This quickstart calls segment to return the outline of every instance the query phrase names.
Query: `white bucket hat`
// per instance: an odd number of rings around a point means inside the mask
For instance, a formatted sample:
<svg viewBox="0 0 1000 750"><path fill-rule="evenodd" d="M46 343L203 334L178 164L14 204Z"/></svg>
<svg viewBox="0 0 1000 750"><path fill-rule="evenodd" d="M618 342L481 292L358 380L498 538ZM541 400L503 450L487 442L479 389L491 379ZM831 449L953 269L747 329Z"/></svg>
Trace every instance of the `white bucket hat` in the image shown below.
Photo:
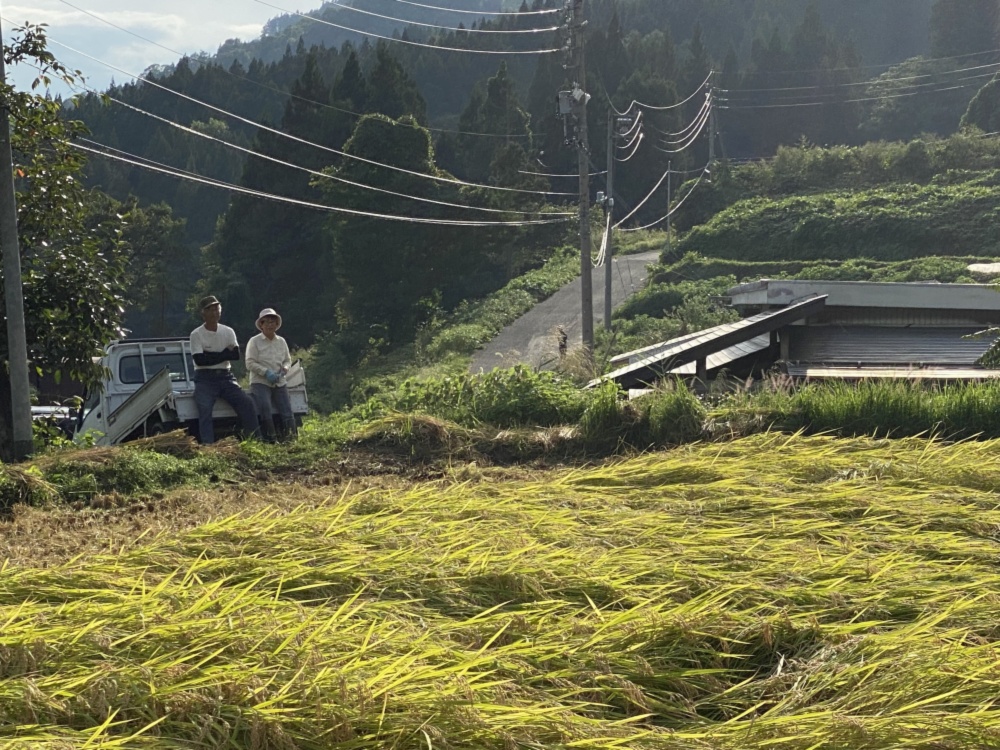
<svg viewBox="0 0 1000 750"><path fill-rule="evenodd" d="M258 330L262 330L261 322L264 317L273 317L277 318L278 324L276 330L280 329L282 322L281 316L272 308L266 308L261 310L256 321L256 326Z"/></svg>

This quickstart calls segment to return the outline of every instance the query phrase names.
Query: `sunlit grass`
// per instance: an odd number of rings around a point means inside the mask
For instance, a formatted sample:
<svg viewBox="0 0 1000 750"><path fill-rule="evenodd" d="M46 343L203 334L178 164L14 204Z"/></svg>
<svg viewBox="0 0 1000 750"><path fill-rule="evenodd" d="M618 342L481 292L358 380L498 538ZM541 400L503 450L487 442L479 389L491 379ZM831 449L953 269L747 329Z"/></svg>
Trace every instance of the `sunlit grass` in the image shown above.
<svg viewBox="0 0 1000 750"><path fill-rule="evenodd" d="M697 445L592 469L555 473L532 483L433 482L402 490L336 491L297 486L269 487L303 503L297 512L261 511L147 539L118 555L91 556L43 568L6 567L0 575L0 746L139 748L554 748L968 748L1000 743L998 636L1000 443L851 440L769 434L729 443Z"/></svg>

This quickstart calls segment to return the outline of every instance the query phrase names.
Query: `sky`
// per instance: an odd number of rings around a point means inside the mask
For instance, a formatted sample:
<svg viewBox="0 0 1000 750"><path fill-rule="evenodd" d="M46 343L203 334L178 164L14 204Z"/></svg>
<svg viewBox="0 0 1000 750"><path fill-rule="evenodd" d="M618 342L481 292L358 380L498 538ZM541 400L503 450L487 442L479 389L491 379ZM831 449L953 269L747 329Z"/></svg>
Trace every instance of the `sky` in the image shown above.
<svg viewBox="0 0 1000 750"><path fill-rule="evenodd" d="M259 37L264 22L282 12L251 0L56 0L0 0L5 38L9 39L11 28L28 22L49 24L50 49L61 62L83 72L90 87L104 89L113 79L120 83L130 80L128 76L65 49L54 42L58 41L133 73L140 73L150 65L176 62L177 55L110 26L67 4L87 11L172 49L188 54L203 51L214 53L222 42L230 38L253 39ZM305 12L317 8L323 3L318 0L276 0L271 4ZM28 86L35 76L35 71L29 69L11 70L11 81L18 86Z"/></svg>

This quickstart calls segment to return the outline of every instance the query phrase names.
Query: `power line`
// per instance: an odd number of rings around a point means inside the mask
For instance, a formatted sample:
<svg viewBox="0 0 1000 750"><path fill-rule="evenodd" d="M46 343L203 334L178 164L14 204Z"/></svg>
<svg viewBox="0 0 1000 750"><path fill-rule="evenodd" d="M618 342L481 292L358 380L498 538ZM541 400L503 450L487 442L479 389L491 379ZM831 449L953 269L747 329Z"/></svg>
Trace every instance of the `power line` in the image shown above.
<svg viewBox="0 0 1000 750"><path fill-rule="evenodd" d="M727 110L768 109L787 108L811 107L880 101L947 92L969 88L979 87L979 84L969 84L950 86L933 90L919 91L913 91L895 94L887 94L878 96L849 99L838 99L822 101L812 101L769 104L746 104L738 103L734 105L727 104L719 108Z"/></svg>
<svg viewBox="0 0 1000 750"><path fill-rule="evenodd" d="M671 154L677 154L682 152L694 144L700 136L711 119L713 109L710 106L706 111L697 130L688 137L684 143L684 139L676 143L670 142L665 142L665 145L675 145L682 143L679 148L673 149L665 149L658 146L653 147L664 153Z"/></svg>
<svg viewBox="0 0 1000 750"><path fill-rule="evenodd" d="M453 32L491 34L529 34L558 31L560 27L555 27L524 29L482 29L444 26L388 16L348 5L344 5L336 0L328 0L328 4L333 6L382 19L409 25Z"/></svg>
<svg viewBox="0 0 1000 750"><path fill-rule="evenodd" d="M489 227L502 226L515 227L561 223L567 219L543 220L531 220L516 222L473 221L440 219L383 214L303 201L240 186L224 181L199 176L169 167L159 166L134 159L116 155L75 143L68 143L71 147L99 156L170 176L268 200L334 213L347 214L353 216L409 223L442 226Z"/></svg>
<svg viewBox="0 0 1000 750"><path fill-rule="evenodd" d="M192 135L203 138L254 157L307 173L319 178L331 180L354 187L425 203L460 209L504 214L517 213L536 213L465 205L406 194L354 181L322 171L315 170L270 156L221 139L172 121L109 96L112 102ZM570 217L573 214L558 214Z"/></svg>
<svg viewBox="0 0 1000 750"><path fill-rule="evenodd" d="M935 58L926 58L922 57L912 58L918 62L923 63L941 62L971 58L987 55L1000 55L1000 49L996 49L959 55ZM747 71L747 75L755 76L770 75L789 75L819 73L830 73L829 69L789 69L773 71ZM909 61L896 61L860 66L853 69L859 70L885 70Z"/></svg>
<svg viewBox="0 0 1000 750"><path fill-rule="evenodd" d="M710 172L710 165L706 165L702 172L701 176L697 179L688 194L671 209L669 209L666 215L654 222L640 227L624 229L619 230L625 232L643 231L656 226L667 220L687 201L697 188L701 182Z"/></svg>
<svg viewBox="0 0 1000 750"><path fill-rule="evenodd" d="M996 69L1000 68L1000 62L969 67L908 76L892 77L885 78L881 77L864 81L823 84L794 87L771 88L725 89L723 93L758 93L817 90L822 89L864 86L876 86L904 81L916 80L941 76L946 76L990 68Z"/></svg>
<svg viewBox="0 0 1000 750"><path fill-rule="evenodd" d="M480 54L508 55L549 54L562 52L560 48L528 50L512 50L508 51L450 47L413 41L408 39L386 36L346 26L295 11L291 11L287 9L262 0L252 0L259 4L317 23L366 36L396 43L401 43L424 48L447 51Z"/></svg>
<svg viewBox="0 0 1000 750"><path fill-rule="evenodd" d="M579 179L579 174L575 173L571 174L555 174L542 172L523 170L518 170L519 174L538 176L549 178L568 178ZM596 172L591 172L588 176L593 177L607 174L606 170L602 171Z"/></svg>
<svg viewBox="0 0 1000 750"><path fill-rule="evenodd" d="M475 15L480 16L514 16L518 17L525 16L548 15L563 12L562 8L530 11L504 12L506 11L475 11L447 8L415 2L408 0L394 0L398 3L444 12Z"/></svg>
<svg viewBox="0 0 1000 750"><path fill-rule="evenodd" d="M632 111L633 108L638 107L642 109L657 111L664 111L678 108L686 104L697 96L711 80L714 74L713 70L701 85L688 97L682 101L671 105L659 106L646 104L634 99L624 113L619 111L614 106L609 97L609 103L617 115L621 116L625 116Z"/></svg>
<svg viewBox="0 0 1000 750"><path fill-rule="evenodd" d="M572 193L545 191L536 191L479 184L418 172L368 159L313 142L265 125L194 98L163 85L152 79L132 73L49 37L49 41L93 61L157 88L210 110L283 138L346 158L371 165L425 179L468 187L505 192L511 192L538 195L552 195L565 196L576 195Z"/></svg>
<svg viewBox="0 0 1000 750"><path fill-rule="evenodd" d="M616 161L621 163L625 163L629 161L638 153L639 149L643 142L645 138L645 134L640 132L635 140L635 148L629 156L620 159L616 157Z"/></svg>
<svg viewBox="0 0 1000 750"><path fill-rule="evenodd" d="M365 114L299 95L236 73L216 63L207 62L199 58L174 49L106 19L100 15L75 5L67 0L58 0L63 4L112 27L166 51L176 54L180 58L189 60L205 67L215 67L226 75L283 96L358 118L365 116ZM483 137L528 139L532 136L526 134L506 134L456 130L426 126L427 130L434 132ZM421 127L417 124L414 128Z"/></svg>
<svg viewBox="0 0 1000 750"><path fill-rule="evenodd" d="M684 140L689 132L697 127L706 111L712 107L714 103L714 96L710 93L706 95L706 100L702 107L688 125L680 131L672 132L664 131L649 123L650 128L655 132L665 138L669 138L677 136L681 136L680 140L676 141L667 141L667 143L678 143Z"/></svg>
<svg viewBox="0 0 1000 750"><path fill-rule="evenodd" d="M108 96L109 100L116 104L194 136L202 138L248 155L306 173L324 179L328 179L359 188L425 203L466 210L505 214L533 214L538 212L498 209L460 204L412 195L353 181L330 173L315 170L267 155L183 125L112 97ZM104 145L85 139L81 139L99 146ZM82 86L85 90L95 93L90 87ZM553 215L572 216L572 214L553 214Z"/></svg>

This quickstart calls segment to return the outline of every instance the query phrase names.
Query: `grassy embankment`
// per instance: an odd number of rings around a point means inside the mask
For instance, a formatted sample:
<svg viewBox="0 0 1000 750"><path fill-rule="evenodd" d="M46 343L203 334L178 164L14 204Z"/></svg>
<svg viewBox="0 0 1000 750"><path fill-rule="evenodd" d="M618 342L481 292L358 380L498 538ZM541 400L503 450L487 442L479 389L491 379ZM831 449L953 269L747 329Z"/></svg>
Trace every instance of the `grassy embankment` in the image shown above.
<svg viewBox="0 0 1000 750"><path fill-rule="evenodd" d="M157 535L115 528L115 553L77 555L108 531L101 524L64 528L62 545L30 548L0 576L2 741L6 747L460 748L860 748L910 747L936 750L994 746L1000 741L997 541L1000 444L852 440L770 434L723 445L704 444L595 469L372 489L265 484L192 494L192 509L244 507L244 514L185 529L183 519L166 519ZM34 511L21 514L13 525L39 523Z"/></svg>

